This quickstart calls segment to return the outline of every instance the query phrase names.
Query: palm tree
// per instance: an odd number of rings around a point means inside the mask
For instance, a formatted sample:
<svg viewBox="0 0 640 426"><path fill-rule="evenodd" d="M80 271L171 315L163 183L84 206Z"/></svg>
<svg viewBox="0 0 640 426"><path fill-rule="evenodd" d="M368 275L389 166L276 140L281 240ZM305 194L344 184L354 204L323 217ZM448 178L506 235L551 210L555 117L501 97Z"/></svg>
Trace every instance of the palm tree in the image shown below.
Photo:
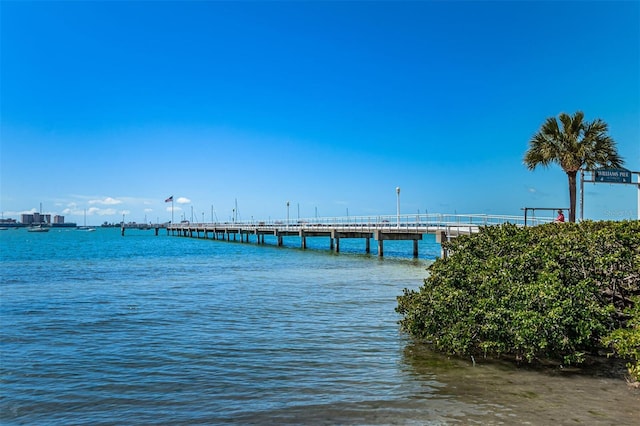
<svg viewBox="0 0 640 426"><path fill-rule="evenodd" d="M578 111L572 115L564 113L559 114L560 127L558 120L554 117L547 118L541 128L529 141L529 148L524 157L524 163L529 170L533 170L539 165L547 167L552 163L557 163L564 170L568 177L570 202L569 221L575 223L576 199L576 174L583 167L590 170L600 167L620 168L624 162L617 152L615 141L607 135L608 125L602 120L598 118L591 122L584 121L584 112Z"/></svg>

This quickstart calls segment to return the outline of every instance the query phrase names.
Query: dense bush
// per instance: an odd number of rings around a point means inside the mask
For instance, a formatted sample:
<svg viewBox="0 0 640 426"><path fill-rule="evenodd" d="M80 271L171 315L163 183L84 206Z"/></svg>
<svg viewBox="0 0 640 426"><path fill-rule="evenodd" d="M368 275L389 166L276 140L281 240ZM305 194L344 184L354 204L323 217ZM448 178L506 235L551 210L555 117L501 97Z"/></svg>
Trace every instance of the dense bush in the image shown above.
<svg viewBox="0 0 640 426"><path fill-rule="evenodd" d="M629 359L627 366L632 380L636 382L640 387L640 296L634 299L634 305L630 307L627 311L630 317L626 328L617 329L603 339L603 343L612 347L615 352L613 353Z"/></svg>
<svg viewBox="0 0 640 426"><path fill-rule="evenodd" d="M400 322L403 329L417 339L429 342L438 350L457 355L511 356L530 362L541 359L557 359L564 363L581 363L586 354L605 349L603 338L616 329L626 329L629 316L624 310L633 304L629 298L640 293L640 221L592 222L553 224L523 228L508 224L483 228L479 234L459 237L443 245L449 256L436 261L430 268L430 274L418 291L405 289L396 309L403 317Z"/></svg>

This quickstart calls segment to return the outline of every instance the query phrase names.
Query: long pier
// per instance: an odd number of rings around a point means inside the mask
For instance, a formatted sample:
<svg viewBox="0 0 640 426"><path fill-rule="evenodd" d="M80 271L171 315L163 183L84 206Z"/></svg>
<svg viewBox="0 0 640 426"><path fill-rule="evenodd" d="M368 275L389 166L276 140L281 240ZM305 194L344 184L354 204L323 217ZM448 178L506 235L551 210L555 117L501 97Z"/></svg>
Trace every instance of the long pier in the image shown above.
<svg viewBox="0 0 640 426"><path fill-rule="evenodd" d="M329 249L340 253L340 240L348 238L364 239L365 243L365 253L371 253L371 239L377 241L377 252L380 257L384 256L384 241L395 240L411 241L413 245L413 257L418 258L418 242L423 239L423 235L432 234L436 236L436 242L440 243L459 236L479 232L480 227L511 223L521 226L527 226L526 218L522 216L422 214L424 215L368 216L329 218L299 219L292 223L287 220L279 220L268 223L263 221L211 223L195 223L185 222L166 225L168 235L229 241L238 241L248 243L252 240L257 244L265 244L265 235L274 236L278 246L282 246L285 237L299 237L302 250L307 248L307 238L320 237L329 238ZM537 218L533 224L529 218L529 225L550 222L554 218Z"/></svg>

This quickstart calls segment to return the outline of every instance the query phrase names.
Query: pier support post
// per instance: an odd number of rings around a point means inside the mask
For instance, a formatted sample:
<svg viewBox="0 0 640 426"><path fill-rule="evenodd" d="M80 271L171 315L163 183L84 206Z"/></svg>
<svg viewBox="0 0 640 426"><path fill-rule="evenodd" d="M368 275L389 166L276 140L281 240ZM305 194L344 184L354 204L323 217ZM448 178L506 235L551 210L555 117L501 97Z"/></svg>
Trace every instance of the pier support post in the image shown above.
<svg viewBox="0 0 640 426"><path fill-rule="evenodd" d="M283 240L282 236L278 234L277 237L277 244L278 246L282 246L283 244Z"/></svg>
<svg viewBox="0 0 640 426"><path fill-rule="evenodd" d="M436 232L436 243L442 244L443 242L447 241L447 238L446 231L440 230ZM441 247L441 256L442 260L447 258L447 253L445 249Z"/></svg>
<svg viewBox="0 0 640 426"><path fill-rule="evenodd" d="M334 238L332 237L330 237L330 250L333 251L334 249Z"/></svg>
<svg viewBox="0 0 640 426"><path fill-rule="evenodd" d="M159 231L159 227L156 227L154 228L155 232L155 236L158 236Z"/></svg>
<svg viewBox="0 0 640 426"><path fill-rule="evenodd" d="M123 225L121 228L121 236L124 236L125 234L125 228Z"/></svg>
<svg viewBox="0 0 640 426"><path fill-rule="evenodd" d="M340 252L340 239L341 238L337 237L335 239L335 252L338 253Z"/></svg>
<svg viewBox="0 0 640 426"><path fill-rule="evenodd" d="M413 240L413 258L418 258L418 240Z"/></svg>
<svg viewBox="0 0 640 426"><path fill-rule="evenodd" d="M370 252L370 238L366 238L365 250L368 255Z"/></svg>
<svg viewBox="0 0 640 426"><path fill-rule="evenodd" d="M378 239L378 255L379 257L383 257L384 253L383 246L383 241L382 239Z"/></svg>

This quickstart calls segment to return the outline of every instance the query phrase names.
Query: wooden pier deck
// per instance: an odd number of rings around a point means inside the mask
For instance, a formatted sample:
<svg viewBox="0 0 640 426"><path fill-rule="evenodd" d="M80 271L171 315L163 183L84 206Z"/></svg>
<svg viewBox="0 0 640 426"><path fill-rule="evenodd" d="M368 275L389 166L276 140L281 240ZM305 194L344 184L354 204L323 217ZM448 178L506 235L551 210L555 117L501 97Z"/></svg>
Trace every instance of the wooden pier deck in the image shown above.
<svg viewBox="0 0 640 426"><path fill-rule="evenodd" d="M403 216L392 216L301 219L292 224L285 221L264 222L208 223L194 223L186 222L166 225L168 235L229 241L252 242L265 245L265 235L275 236L277 246L282 246L284 237L298 237L302 248L307 249L307 238L321 237L329 238L329 249L340 253L340 240L350 238L363 239L365 243L365 253L371 253L371 239L377 241L377 252L380 257L384 256L384 241L395 240L411 241L413 245L413 257L418 258L418 242L422 240L424 235L434 234L438 243L463 235L478 232L481 226L489 226L510 222L524 227L526 218L518 216L461 215L407 215ZM540 219L544 222L552 220L552 218Z"/></svg>

